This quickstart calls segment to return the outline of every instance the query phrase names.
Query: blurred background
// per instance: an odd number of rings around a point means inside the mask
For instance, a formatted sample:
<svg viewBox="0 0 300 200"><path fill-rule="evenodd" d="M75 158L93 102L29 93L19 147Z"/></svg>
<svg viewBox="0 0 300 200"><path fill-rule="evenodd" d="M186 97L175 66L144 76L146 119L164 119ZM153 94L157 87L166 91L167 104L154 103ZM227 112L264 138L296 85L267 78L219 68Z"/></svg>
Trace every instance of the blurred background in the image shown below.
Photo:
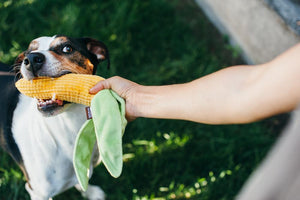
<svg viewBox="0 0 300 200"><path fill-rule="evenodd" d="M90 37L100 40L108 46L111 62L111 69L106 69L106 62L99 64L97 74L106 77L118 75L139 83L147 85L155 85L179 83L187 82L228 66L234 65L245 64L241 56L241 49L230 44L228 35L220 33L205 16L193 0L180 1L160 0L129 0L125 1L117 0L104 1L94 0L87 1L81 0L67 1L55 0L0 0L0 61L12 65L17 55L26 49L32 39L42 36L49 36L60 34L76 37ZM251 173L263 158L277 137L287 118L287 115L281 115L255 123L243 125L224 125L220 126L206 125L183 121L173 120L138 119L128 125L123 139L124 159L123 173L119 179L112 178L102 165L97 167L90 182L102 187L110 200L149 200L181 199L228 200L233 199ZM0 150L0 199L7 200L30 199L24 187L25 179L21 172L12 160L4 151ZM53 199L57 200L70 199L83 199L75 189L71 189Z"/></svg>

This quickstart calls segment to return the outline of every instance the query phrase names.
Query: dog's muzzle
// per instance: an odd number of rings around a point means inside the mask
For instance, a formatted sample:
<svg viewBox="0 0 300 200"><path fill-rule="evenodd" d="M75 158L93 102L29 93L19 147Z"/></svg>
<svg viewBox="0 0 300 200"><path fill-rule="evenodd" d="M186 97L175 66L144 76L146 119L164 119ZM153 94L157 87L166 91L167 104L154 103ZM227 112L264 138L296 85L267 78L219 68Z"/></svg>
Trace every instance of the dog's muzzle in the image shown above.
<svg viewBox="0 0 300 200"><path fill-rule="evenodd" d="M45 57L42 53L30 53L25 57L23 62L26 69L31 72L34 76L38 76L37 75L38 70L40 70L45 62L46 58Z"/></svg>

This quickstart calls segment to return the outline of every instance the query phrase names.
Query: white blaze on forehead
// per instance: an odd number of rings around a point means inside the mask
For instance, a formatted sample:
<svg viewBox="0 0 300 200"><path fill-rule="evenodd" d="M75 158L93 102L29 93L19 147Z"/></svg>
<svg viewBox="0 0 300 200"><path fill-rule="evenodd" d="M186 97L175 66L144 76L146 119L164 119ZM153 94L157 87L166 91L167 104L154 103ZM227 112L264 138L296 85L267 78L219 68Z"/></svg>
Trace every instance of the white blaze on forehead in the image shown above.
<svg viewBox="0 0 300 200"><path fill-rule="evenodd" d="M34 40L34 41L38 42L38 49L36 50L49 50L50 46L51 42L52 43L56 36L50 37L49 37L43 36L45 37L40 37Z"/></svg>

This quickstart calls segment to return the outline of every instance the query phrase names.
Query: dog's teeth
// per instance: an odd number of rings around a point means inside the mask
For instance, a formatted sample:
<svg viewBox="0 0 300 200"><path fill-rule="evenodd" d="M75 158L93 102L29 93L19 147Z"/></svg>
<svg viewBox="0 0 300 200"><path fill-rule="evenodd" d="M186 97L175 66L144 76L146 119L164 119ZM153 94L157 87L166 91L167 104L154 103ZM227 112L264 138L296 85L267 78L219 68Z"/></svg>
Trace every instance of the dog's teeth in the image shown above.
<svg viewBox="0 0 300 200"><path fill-rule="evenodd" d="M52 100L55 101L56 99L56 94L54 93L52 97Z"/></svg>

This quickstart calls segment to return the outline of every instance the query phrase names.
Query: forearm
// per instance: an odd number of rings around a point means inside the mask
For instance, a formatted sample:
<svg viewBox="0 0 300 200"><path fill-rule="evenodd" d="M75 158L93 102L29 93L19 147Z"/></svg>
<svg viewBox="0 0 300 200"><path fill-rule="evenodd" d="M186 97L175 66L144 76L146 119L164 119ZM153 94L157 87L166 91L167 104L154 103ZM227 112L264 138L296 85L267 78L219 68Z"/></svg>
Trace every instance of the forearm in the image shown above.
<svg viewBox="0 0 300 200"><path fill-rule="evenodd" d="M205 123L215 124L236 123L241 120L238 113L241 108L241 99L239 95L243 92L243 88L245 84L245 80L251 80L251 67L247 66L239 66L237 67L231 67L217 72L188 83L182 84L163 86L141 86L136 93L137 95L137 101L136 105L138 109L138 116L154 118L162 118L181 119Z"/></svg>
<svg viewBox="0 0 300 200"><path fill-rule="evenodd" d="M291 97L289 89L289 83L285 88L280 77L272 77L275 73L268 73L273 66L269 64L257 66L242 66L230 67L198 79L189 83L183 84L164 86L142 86L138 88L136 105L138 110L137 115L141 117L159 118L180 119L194 121L202 123L215 124L243 123L252 122L276 114L289 111L297 105L299 98Z"/></svg>

